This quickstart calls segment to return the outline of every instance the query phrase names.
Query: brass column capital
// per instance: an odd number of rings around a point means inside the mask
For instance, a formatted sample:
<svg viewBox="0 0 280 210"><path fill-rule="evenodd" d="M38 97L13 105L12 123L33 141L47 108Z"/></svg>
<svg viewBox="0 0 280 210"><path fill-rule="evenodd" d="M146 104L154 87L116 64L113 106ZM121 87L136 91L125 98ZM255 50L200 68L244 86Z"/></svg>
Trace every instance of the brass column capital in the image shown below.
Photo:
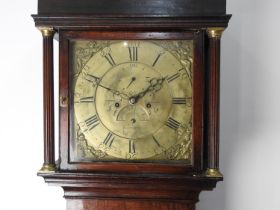
<svg viewBox="0 0 280 210"><path fill-rule="evenodd" d="M38 27L38 30L41 31L41 32L44 38L45 37L52 37L54 35L55 31L52 27Z"/></svg>
<svg viewBox="0 0 280 210"><path fill-rule="evenodd" d="M225 29L224 27L209 27L211 28L207 28L207 33L209 38L221 38L222 35Z"/></svg>

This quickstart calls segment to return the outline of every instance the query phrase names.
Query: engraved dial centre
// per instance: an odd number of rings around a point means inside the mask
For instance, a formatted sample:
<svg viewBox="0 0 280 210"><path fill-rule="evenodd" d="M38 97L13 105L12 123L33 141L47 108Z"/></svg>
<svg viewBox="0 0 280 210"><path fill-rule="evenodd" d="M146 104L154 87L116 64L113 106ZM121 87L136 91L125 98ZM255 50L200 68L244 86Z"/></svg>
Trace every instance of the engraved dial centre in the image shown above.
<svg viewBox="0 0 280 210"><path fill-rule="evenodd" d="M100 83L103 86L97 87L96 94L96 107L97 113L103 124L111 131L121 137L129 139L136 139L143 138L150 135L163 126L168 117L172 104L171 95L167 84L159 73L147 65L139 63L135 64L131 68L131 63L127 62L116 66L110 69L101 79ZM151 108L153 103L158 112L156 112ZM126 96L128 97L121 97L121 94Z"/></svg>

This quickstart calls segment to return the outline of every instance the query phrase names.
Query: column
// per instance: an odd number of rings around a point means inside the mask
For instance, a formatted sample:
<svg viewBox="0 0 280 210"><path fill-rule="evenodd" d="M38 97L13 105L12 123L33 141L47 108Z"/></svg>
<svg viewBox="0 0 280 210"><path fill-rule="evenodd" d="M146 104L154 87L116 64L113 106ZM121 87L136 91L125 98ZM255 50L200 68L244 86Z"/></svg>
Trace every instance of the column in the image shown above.
<svg viewBox="0 0 280 210"><path fill-rule="evenodd" d="M37 28L41 31L43 38L43 97L44 129L44 162L43 166L39 172L52 172L56 170L55 159L55 150L54 127L54 96L53 73L53 39L55 32L53 28L45 27L41 27Z"/></svg>
<svg viewBox="0 0 280 210"><path fill-rule="evenodd" d="M206 171L206 176L213 177L223 177L219 170L219 123L220 113L219 115L220 109L220 48L221 38L224 28L207 28L208 42L208 84L207 88L208 92L208 117L207 115L208 123L208 136L207 134L208 142L208 167Z"/></svg>

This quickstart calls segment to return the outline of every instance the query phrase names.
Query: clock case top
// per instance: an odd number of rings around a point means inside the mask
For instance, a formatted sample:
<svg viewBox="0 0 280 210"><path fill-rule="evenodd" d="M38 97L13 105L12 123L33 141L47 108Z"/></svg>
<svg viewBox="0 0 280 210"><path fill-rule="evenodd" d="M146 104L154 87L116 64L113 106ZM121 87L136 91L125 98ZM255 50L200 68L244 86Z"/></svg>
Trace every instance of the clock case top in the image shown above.
<svg viewBox="0 0 280 210"><path fill-rule="evenodd" d="M57 28L78 28L76 27L107 30L111 28L115 30L127 29L131 26L133 31L138 29L145 30L152 28L164 28L168 30L176 29L216 27L226 27L231 16L226 14L226 0L117 0L58 0L38 0L38 14L32 15L35 21L36 27L49 26Z"/></svg>
<svg viewBox="0 0 280 210"><path fill-rule="evenodd" d="M221 15L225 15L226 11L226 0L78 0L38 0L38 14L43 15L104 15L111 15L118 16L120 15L139 16L143 15L148 16L200 16Z"/></svg>

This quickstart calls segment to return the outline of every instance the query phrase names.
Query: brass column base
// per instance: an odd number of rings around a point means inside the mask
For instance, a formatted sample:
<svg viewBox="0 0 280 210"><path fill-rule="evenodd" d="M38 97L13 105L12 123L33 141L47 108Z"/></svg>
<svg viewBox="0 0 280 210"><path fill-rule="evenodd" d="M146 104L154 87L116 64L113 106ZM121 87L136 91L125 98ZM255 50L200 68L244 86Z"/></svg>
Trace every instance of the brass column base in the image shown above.
<svg viewBox="0 0 280 210"><path fill-rule="evenodd" d="M208 168L205 173L205 176L208 177L219 177L217 178L223 177L223 175L218 169L214 169Z"/></svg>
<svg viewBox="0 0 280 210"><path fill-rule="evenodd" d="M44 164L40 170L39 169L39 173L44 173L55 172L57 169L55 164Z"/></svg>

